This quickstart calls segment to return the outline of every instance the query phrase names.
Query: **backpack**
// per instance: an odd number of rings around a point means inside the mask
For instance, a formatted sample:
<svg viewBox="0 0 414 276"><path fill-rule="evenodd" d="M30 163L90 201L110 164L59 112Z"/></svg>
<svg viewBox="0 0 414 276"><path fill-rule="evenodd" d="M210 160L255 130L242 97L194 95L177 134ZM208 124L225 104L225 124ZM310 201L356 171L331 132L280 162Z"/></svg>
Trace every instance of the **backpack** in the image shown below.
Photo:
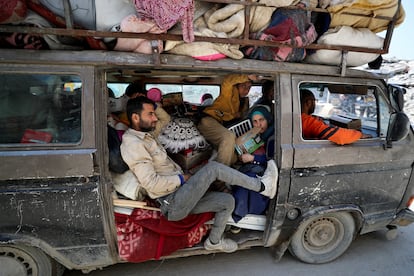
<svg viewBox="0 0 414 276"><path fill-rule="evenodd" d="M114 172L117 173L121 174L127 171L129 168L122 158L120 149L121 141L121 140L118 135L117 130L110 126L107 126L108 130L108 136L109 158L109 169Z"/></svg>

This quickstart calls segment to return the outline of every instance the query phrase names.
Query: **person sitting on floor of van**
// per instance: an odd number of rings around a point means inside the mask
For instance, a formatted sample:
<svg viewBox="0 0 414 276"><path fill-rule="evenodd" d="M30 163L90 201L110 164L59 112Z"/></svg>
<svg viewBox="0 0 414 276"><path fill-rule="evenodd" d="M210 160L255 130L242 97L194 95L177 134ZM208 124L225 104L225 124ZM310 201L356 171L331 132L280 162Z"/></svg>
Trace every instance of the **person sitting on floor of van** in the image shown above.
<svg viewBox="0 0 414 276"><path fill-rule="evenodd" d="M157 122L155 111L155 103L146 97L139 97L128 101L127 108L128 119L130 120L130 128L125 132L121 146L122 157L136 177L137 181L150 197L160 204L161 211L166 218L171 221L178 221L190 214L196 214L208 212L215 212L215 218L209 235L204 244L206 250L217 250L230 253L237 250L238 244L234 241L223 237L224 230L234 208L234 197L228 193L208 191L209 185L218 179L232 185L238 185L261 193L270 198L275 197L277 181L277 168L273 159L268 162L267 169L262 177L252 178L236 170L215 161L210 161L193 175L183 173L182 169L168 156L166 151L151 133Z"/></svg>
<svg viewBox="0 0 414 276"><path fill-rule="evenodd" d="M312 91L305 89L300 90L301 96L301 106L302 134L305 139L326 139L331 141L339 145L350 144L362 138L371 138L371 135L364 134L358 130L350 129L343 128L335 126L331 126L323 122L322 119L312 115L314 113L316 104L315 103L316 99Z"/></svg>
<svg viewBox="0 0 414 276"><path fill-rule="evenodd" d="M222 82L220 94L215 100L211 106L206 107L203 111L204 118L203 116L198 125L198 129L208 142L215 146L218 152L216 160L217 161L228 166L232 165L237 161L237 157L235 153L235 141L236 137L234 133L226 128L230 126L243 117L244 113L247 113L249 107L248 94L252 85L252 82L258 79L256 75L231 74L226 76Z"/></svg>
<svg viewBox="0 0 414 276"><path fill-rule="evenodd" d="M238 157L243 164L238 170L251 177L262 176L267 167L267 158L273 158L274 152L274 133L273 118L269 107L262 105L258 105L252 109L248 116L253 126L260 129L260 136L264 144L252 153L244 153ZM248 214L255 214L259 215L263 214L267 207L269 199L259 193L237 186L232 189L233 196L235 197L235 208L232 215L235 222L237 222Z"/></svg>

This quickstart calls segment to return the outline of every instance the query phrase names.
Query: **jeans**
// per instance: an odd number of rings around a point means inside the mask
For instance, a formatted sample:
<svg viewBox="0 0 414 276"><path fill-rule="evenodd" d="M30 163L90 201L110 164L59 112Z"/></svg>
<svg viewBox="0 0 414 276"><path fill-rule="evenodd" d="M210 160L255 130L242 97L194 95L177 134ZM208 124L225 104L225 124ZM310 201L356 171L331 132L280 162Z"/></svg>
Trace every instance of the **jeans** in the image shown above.
<svg viewBox="0 0 414 276"><path fill-rule="evenodd" d="M258 192L261 190L261 182L259 178L252 178L238 171L215 161L211 161L202 168L177 190L173 193L166 196L160 199L161 209L168 220L175 221L182 219L189 214L196 214L208 212L215 212L215 219L209 237L211 242L216 243L220 240L225 228L226 224L232 213L235 205L233 195L219 192L210 192L206 193L209 187L215 180L219 180L231 185L236 185Z"/></svg>

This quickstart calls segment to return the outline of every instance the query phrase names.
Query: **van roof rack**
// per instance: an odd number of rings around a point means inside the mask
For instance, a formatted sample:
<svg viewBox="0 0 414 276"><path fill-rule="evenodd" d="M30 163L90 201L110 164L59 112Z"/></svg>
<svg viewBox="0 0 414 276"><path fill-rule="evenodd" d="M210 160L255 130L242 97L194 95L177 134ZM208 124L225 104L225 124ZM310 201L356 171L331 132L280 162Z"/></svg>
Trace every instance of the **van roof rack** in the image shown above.
<svg viewBox="0 0 414 276"><path fill-rule="evenodd" d="M305 46L286 45L272 41L253 39L249 38L249 24L245 24L243 35L238 38L223 38L217 37L195 36L194 41L199 42L208 42L240 45L281 47L301 48L317 50L323 49L332 50L338 50L342 52L342 59L341 66L344 75L347 66L346 61L346 55L350 52L356 52L382 54L388 53L393 31L396 24L401 6L401 0L398 0L398 7L394 16L390 17L377 15L373 13L369 14L365 14L352 12L342 12L342 14L358 17L368 17L388 21L386 33L382 48L376 49L372 48L325 44L319 44L315 43ZM71 12L69 0L63 0L65 15L61 27L49 28L0 24L0 32L11 32L44 35L53 35L73 37L96 38L138 38L156 41L161 40L181 41L183 36L179 34L163 33L159 34L147 33L119 32L101 31L85 29L81 29L73 23L73 15ZM251 0L245 1L223 0L194 0L197 2L207 2L219 4L236 4L245 6L244 12L245 18L245 22L250 22L250 12L251 8L255 6L265 6L264 4ZM307 11L310 18L311 12L324 13L329 13L329 9L293 6L285 6L279 8L286 9L298 9ZM160 59L157 45L155 43L152 48L153 50L152 54L155 55L153 60L155 64L159 63ZM28 1L29 8L33 5L39 5L32 1ZM309 0L305 0L302 2L309 2Z"/></svg>

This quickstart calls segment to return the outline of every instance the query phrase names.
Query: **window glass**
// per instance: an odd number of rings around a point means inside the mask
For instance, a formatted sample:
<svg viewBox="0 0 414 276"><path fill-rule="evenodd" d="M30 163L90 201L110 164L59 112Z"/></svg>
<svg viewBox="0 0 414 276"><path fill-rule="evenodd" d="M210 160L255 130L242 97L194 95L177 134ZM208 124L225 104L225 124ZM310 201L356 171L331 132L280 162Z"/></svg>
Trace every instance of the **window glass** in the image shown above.
<svg viewBox="0 0 414 276"><path fill-rule="evenodd" d="M184 85L178 84L147 84L146 87L147 92L151 88L155 87L160 89L164 95L176 93L182 93L182 97L183 101L193 104L200 104L203 95L208 93L212 95L213 99L217 98L220 92L220 86L216 85L190 85L182 84Z"/></svg>
<svg viewBox="0 0 414 276"><path fill-rule="evenodd" d="M389 119L390 121L390 115L391 113L389 107L385 98L381 96L380 96L378 100L379 104L379 113L380 119L379 117L380 129L380 136L382 137L386 137L388 129Z"/></svg>
<svg viewBox="0 0 414 276"><path fill-rule="evenodd" d="M359 130L374 137L383 136L384 126L388 124L388 120L384 125L381 118L381 125L379 125L378 114L378 102L377 98L376 87L358 85L319 83L302 83L299 88L309 90L314 94L315 100L315 109L313 115L321 118L326 123L330 125L334 125L347 128L354 128Z"/></svg>
<svg viewBox="0 0 414 276"><path fill-rule="evenodd" d="M164 95L175 93L182 93L183 101L187 102L191 104L201 104L202 96L206 94L211 94L214 100L218 97L220 93L220 85L192 85L168 84L146 84L146 90L155 87L160 89ZM248 95L249 99L250 107L262 96L262 90L261 86L256 85L252 86Z"/></svg>
<svg viewBox="0 0 414 276"><path fill-rule="evenodd" d="M17 143L31 144L60 143L75 143L79 141L81 137L81 97L82 93L81 80L78 76L70 75L32 74L8 73L0 73L0 83L2 83L0 90L0 143L4 144Z"/></svg>

